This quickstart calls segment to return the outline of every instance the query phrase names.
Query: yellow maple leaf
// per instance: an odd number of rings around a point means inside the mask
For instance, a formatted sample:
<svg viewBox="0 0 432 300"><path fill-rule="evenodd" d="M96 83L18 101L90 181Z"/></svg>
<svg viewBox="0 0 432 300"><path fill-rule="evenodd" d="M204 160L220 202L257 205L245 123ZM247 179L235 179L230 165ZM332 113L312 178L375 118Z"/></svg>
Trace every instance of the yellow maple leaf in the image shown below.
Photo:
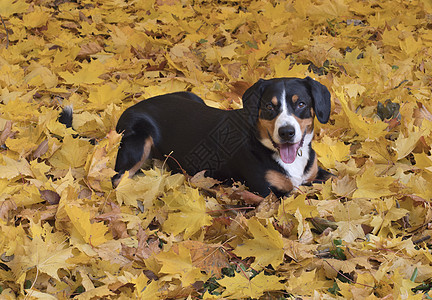
<svg viewBox="0 0 432 300"><path fill-rule="evenodd" d="M285 288L284 284L280 283L281 278L274 275L270 275L266 276L263 271L251 279L249 279L245 273L235 273L235 277L226 277L218 281L218 283L226 288L222 295L224 297L231 299L237 299L249 297L252 298L258 298L263 295L267 291L286 289Z"/></svg>
<svg viewBox="0 0 432 300"><path fill-rule="evenodd" d="M350 149L350 145L345 145L345 143L341 141L336 140L332 140L329 136L324 136L320 142L314 142L313 145L314 150L318 153L318 159L325 169L329 169L334 168L336 162L341 162L345 161L349 159Z"/></svg>
<svg viewBox="0 0 432 300"><path fill-rule="evenodd" d="M416 176L414 176L409 180L408 185L412 190L414 194L424 199L428 199L432 198L432 189L429 188L429 184L430 180L422 177ZM427 170L432 171L431 168L427 168Z"/></svg>
<svg viewBox="0 0 432 300"><path fill-rule="evenodd" d="M91 89L88 97L89 105L88 109L92 109L101 110L106 108L109 104L113 103L121 103L121 101L124 97L125 94L124 91L129 85L127 81L122 81L119 85L107 84L97 86Z"/></svg>
<svg viewBox="0 0 432 300"><path fill-rule="evenodd" d="M349 243L354 242L357 238L362 239L366 236L365 235L362 225L365 221L361 219L354 219L356 220L344 221L340 221L337 223L338 227L336 231L337 236L341 237L345 242Z"/></svg>
<svg viewBox="0 0 432 300"><path fill-rule="evenodd" d="M375 234L380 230L387 230L391 223L391 222L399 220L408 214L409 212L408 210L403 208L399 208L395 206L396 204L394 199L390 198L387 198L377 204L377 210L378 214L374 215L370 223L371 226L374 227L373 232Z"/></svg>
<svg viewBox="0 0 432 300"><path fill-rule="evenodd" d="M99 191L108 190L112 189L111 177L117 173L113 169L108 167L111 158L108 156L104 147L97 147L91 155L85 168L87 173L87 177L88 183L92 188Z"/></svg>
<svg viewBox="0 0 432 300"><path fill-rule="evenodd" d="M48 68L38 64L33 64L29 67L30 73L25 76L24 81L30 85L35 86L40 86L44 85L47 89L50 89L57 86L58 80L57 75L56 75L49 69Z"/></svg>
<svg viewBox="0 0 432 300"><path fill-rule="evenodd" d="M34 11L27 14L24 14L23 18L23 22L26 27L34 28L38 28L44 26L48 21L48 20L51 16L48 12L44 11L39 7L41 6L36 6Z"/></svg>
<svg viewBox="0 0 432 300"><path fill-rule="evenodd" d="M58 299L57 298L51 294L38 291L34 289L26 289L25 291L28 296L35 299L54 300ZM6 296L5 300L11 300L14 298L7 298Z"/></svg>
<svg viewBox="0 0 432 300"><path fill-rule="evenodd" d="M162 264L162 266L159 272L164 274L179 275L180 279L184 288L198 280L207 276L202 274L200 269L193 266L189 250L181 245L179 245L178 248L173 248L168 252L161 252L156 255L156 259Z"/></svg>
<svg viewBox="0 0 432 300"><path fill-rule="evenodd" d="M33 176L29 163L25 159L17 160L19 161L9 158L8 156L2 155L2 158L4 165L0 165L0 178L9 179L13 179L19 176Z"/></svg>
<svg viewBox="0 0 432 300"><path fill-rule="evenodd" d="M152 85L144 88L144 90L147 96L155 96L164 94L169 93L186 90L188 86L188 83L180 80L174 79L176 80L163 81L159 83L156 85ZM170 63L171 61L174 66L175 64L169 57L169 55L165 55L169 63ZM182 69L180 70L183 72L187 72L186 70Z"/></svg>
<svg viewBox="0 0 432 300"><path fill-rule="evenodd" d="M24 137L14 138L8 138L5 143L8 148L12 151L16 152L20 157L25 157L31 152L37 148L37 144L33 143L34 137L35 136L22 136Z"/></svg>
<svg viewBox="0 0 432 300"><path fill-rule="evenodd" d="M98 299L107 298L110 296L115 296L116 294L111 291L108 285L103 285L98 287L97 287L86 291L80 294L75 297L77 300L79 300Z"/></svg>
<svg viewBox="0 0 432 300"><path fill-rule="evenodd" d="M233 43L221 48L220 50L220 54L222 58L227 58L231 60L234 56L238 55L237 54L235 50L241 45L237 43Z"/></svg>
<svg viewBox="0 0 432 300"><path fill-rule="evenodd" d="M201 230L206 226L211 225L212 217L207 213L205 203L204 197L200 195L199 190L186 187L184 192L178 191L173 191L172 194L163 197L163 201L167 204L168 207L174 210L178 210L181 212L173 212L168 215L168 219L163 224L163 230L176 235L184 231L184 239L188 239L194 234Z"/></svg>
<svg viewBox="0 0 432 300"><path fill-rule="evenodd" d="M432 171L432 156L429 156L425 153L413 153L413 155L415 159L416 164L415 165L416 167L421 169L425 169L429 171Z"/></svg>
<svg viewBox="0 0 432 300"><path fill-rule="evenodd" d="M67 84L79 85L84 83L87 84L94 84L103 82L104 81L98 77L105 73L105 68L103 64L97 60L93 60L89 63L85 63L81 64L81 69L73 74L69 72L59 72L58 74L65 80Z"/></svg>
<svg viewBox="0 0 432 300"><path fill-rule="evenodd" d="M355 98L359 95L360 97L366 90L367 89L363 86L357 83L348 83L350 84L345 84L342 86L350 98Z"/></svg>
<svg viewBox="0 0 432 300"><path fill-rule="evenodd" d="M81 113L74 114L73 125L74 129L82 135L88 137L103 138L108 130L105 125L101 118L99 114L88 112L90 111L85 111Z"/></svg>
<svg viewBox="0 0 432 300"><path fill-rule="evenodd" d="M76 132L71 128L66 128L66 126L65 125L60 123L56 118L51 118L53 119L48 120L45 122L40 122L45 125L45 127L46 131L58 136L63 137L70 135L76 134ZM53 139L49 139L50 141Z"/></svg>
<svg viewBox="0 0 432 300"><path fill-rule="evenodd" d="M29 6L30 5L23 0L17 0L19 1L13 0L0 0L0 15L4 18L8 18L12 15L16 13L21 13L26 12Z"/></svg>
<svg viewBox="0 0 432 300"><path fill-rule="evenodd" d="M361 104L362 100L363 100L362 97L357 97L362 95L366 90L366 88L360 84L356 83L346 83L342 85L342 87L350 99L352 107L355 107Z"/></svg>
<svg viewBox="0 0 432 300"><path fill-rule="evenodd" d="M375 168L373 164L369 164L364 173L356 178L357 188L353 195L353 198L377 198L394 194L388 187L395 181L392 177L377 177L375 174Z"/></svg>
<svg viewBox="0 0 432 300"><path fill-rule="evenodd" d="M335 0L333 1L324 1L320 2L320 5L312 5L309 7L308 14L315 17L319 19L326 18L333 18L339 16L348 14L349 5L342 0Z"/></svg>
<svg viewBox="0 0 432 300"><path fill-rule="evenodd" d="M337 202L334 205L334 207L332 207L333 215L336 221L349 221L355 219L361 219L362 215L362 206L360 201L350 201L345 203Z"/></svg>
<svg viewBox="0 0 432 300"><path fill-rule="evenodd" d="M401 33L397 30L384 30L384 32L382 34L382 40L385 45L393 46L398 47L401 43L402 45L402 40L401 42L399 38L400 34Z"/></svg>
<svg viewBox="0 0 432 300"><path fill-rule="evenodd" d="M69 61L70 61L71 57L75 58L79 52L81 48L77 45L71 45L71 49L67 49L57 50L54 55L54 59L52 64L56 67L63 65Z"/></svg>
<svg viewBox="0 0 432 300"><path fill-rule="evenodd" d="M74 138L70 135L66 135L63 141L63 144L60 150L56 151L50 160L50 162L55 168L62 169L76 168L84 166L87 158L87 154L90 150L92 146L89 142L78 138Z"/></svg>
<svg viewBox="0 0 432 300"><path fill-rule="evenodd" d="M368 121L363 117L356 114L349 109L345 97L344 93L336 91L335 93L340 101L342 107L345 114L348 118L349 122L354 130L359 134L361 138L366 139L376 139L383 136L387 133L385 130L388 126L386 123L378 121L376 122Z"/></svg>
<svg viewBox="0 0 432 300"><path fill-rule="evenodd" d="M141 200L146 210L152 206L154 200L165 191L165 189L178 187L184 180L184 176L180 174L175 174L170 176L168 172L163 172L162 170L151 169L142 171L146 176L136 176L133 178L128 178L128 171L124 174L116 189L117 200L120 204L124 203L133 206L137 207L137 200Z"/></svg>
<svg viewBox="0 0 432 300"><path fill-rule="evenodd" d="M15 193L11 197L17 205L28 206L33 205L31 204L39 203L44 201L45 200L41 198L41 195L39 189L34 185L25 185L22 187Z"/></svg>
<svg viewBox="0 0 432 300"><path fill-rule="evenodd" d="M360 149L358 150L356 154L361 154L369 156L375 163L385 164L396 161L397 157L395 152L388 150L391 146L390 142L383 137L377 139L363 142Z"/></svg>
<svg viewBox="0 0 432 300"><path fill-rule="evenodd" d="M410 154L416 146L419 140L423 135L423 131L418 128L414 126L412 126L412 130L405 136L405 135L401 133L395 142L395 146L394 148L397 152L397 158L398 160L403 158Z"/></svg>
<svg viewBox="0 0 432 300"><path fill-rule="evenodd" d="M311 271L308 271L304 269L300 272L297 272L297 274L293 274L289 279L289 284L287 284L287 291L294 294L302 294L300 295L308 294L312 294L312 292L321 288L325 287L326 283L324 280L318 280L318 275L315 269Z"/></svg>
<svg viewBox="0 0 432 300"><path fill-rule="evenodd" d="M137 186L137 180L129 178L129 173L130 172L126 171L117 186L115 190L117 202L121 205L123 204L130 205L134 207L138 207L137 200L139 199L139 195L138 195L135 187ZM152 200L144 202L146 203L145 208L148 209L152 203Z"/></svg>
<svg viewBox="0 0 432 300"><path fill-rule="evenodd" d="M143 274L145 273L141 273L138 277L131 279L131 283L135 284L135 295L139 297L139 299L148 300L156 300L161 299L160 294L161 293L158 293L160 286L160 281L156 280L154 280L149 283L148 284L149 279Z"/></svg>
<svg viewBox="0 0 432 300"><path fill-rule="evenodd" d="M303 77L307 74L308 70L308 65L300 64L296 64L292 66L290 65L292 64L290 60L286 59L284 59L274 65L275 77Z"/></svg>
<svg viewBox="0 0 432 300"><path fill-rule="evenodd" d="M401 48L403 52L404 51L408 57L409 57L417 53L422 49L423 45L421 38L418 38L417 42L411 34L410 36L409 36L403 40L401 40L400 39L399 44Z"/></svg>
<svg viewBox="0 0 432 300"><path fill-rule="evenodd" d="M356 189L356 183L354 179L349 176L344 176L344 177L336 179L332 182L332 192L339 196L346 197L352 195L352 194Z"/></svg>
<svg viewBox="0 0 432 300"><path fill-rule="evenodd" d="M268 41L264 42L261 41L256 44L256 50L253 46L252 49L252 55L249 56L249 59L253 58L255 60L256 59L257 61L265 57L272 51L273 47ZM252 61L254 61L253 60L249 60Z"/></svg>
<svg viewBox="0 0 432 300"><path fill-rule="evenodd" d="M341 271L345 273L349 273L353 272L356 268L357 264L350 259L343 260L330 258L328 258L324 261L322 261L323 267L325 271L326 276L330 277L328 278L333 278L337 276L339 271Z"/></svg>
<svg viewBox="0 0 432 300"><path fill-rule="evenodd" d="M270 264L276 268L281 262L282 264L284 252L283 247L284 246L281 234L277 231L269 221L266 222L267 227L264 227L257 218L252 218L248 220L248 228L254 238L246 241L236 247L233 252L238 255L244 258L249 257L255 257L255 261L251 264L251 268L259 270Z"/></svg>
<svg viewBox="0 0 432 300"><path fill-rule="evenodd" d="M278 210L278 219L285 219L287 214L293 214L299 209L302 215L307 216L315 216L319 214L315 205L310 205L306 200L306 194L300 194L298 195L292 195L288 198L284 198Z"/></svg>
<svg viewBox="0 0 432 300"><path fill-rule="evenodd" d="M108 231L108 227L101 222L97 222L91 223L90 218L90 213L86 210L74 205L65 205L64 209L69 217L74 228L77 234L75 236L76 238L80 238L81 240L90 245L95 247L104 243L107 241L105 235Z"/></svg>
<svg viewBox="0 0 432 300"><path fill-rule="evenodd" d="M288 256L295 260L296 262L300 262L306 259L314 257L317 250L318 245L309 245L303 244L297 241L288 239L284 239L284 253Z"/></svg>
<svg viewBox="0 0 432 300"><path fill-rule="evenodd" d="M103 140L97 145L95 147L93 151L88 157L85 167L88 183L95 189L99 191L112 189L111 177L117 173L112 169L112 164L117 147L120 141L121 135L115 132L116 131L111 131L104 140Z"/></svg>
<svg viewBox="0 0 432 300"><path fill-rule="evenodd" d="M300 212L300 209L297 209L294 215L298 222L297 230L298 238L299 242L305 244L311 244L313 241L313 235L311 231L309 221L308 223Z"/></svg>
<svg viewBox="0 0 432 300"><path fill-rule="evenodd" d="M52 233L52 228L47 224L43 230L39 225L32 224L32 228L33 234L32 238L24 238L22 242L15 252L15 257L9 265L16 276L20 277L30 269L35 267L39 271L47 274L56 280L60 281L57 271L62 268L68 269L71 265L66 262L67 259L73 256L71 247L64 247L67 246L65 237L57 232ZM39 230L34 227L39 226Z"/></svg>

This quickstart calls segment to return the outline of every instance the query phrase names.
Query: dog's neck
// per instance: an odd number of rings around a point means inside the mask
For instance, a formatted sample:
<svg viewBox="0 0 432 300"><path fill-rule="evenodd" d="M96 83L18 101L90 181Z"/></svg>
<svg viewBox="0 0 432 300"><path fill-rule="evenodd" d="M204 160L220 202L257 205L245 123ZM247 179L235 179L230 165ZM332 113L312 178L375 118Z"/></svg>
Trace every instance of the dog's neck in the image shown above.
<svg viewBox="0 0 432 300"><path fill-rule="evenodd" d="M285 171L289 175L291 180L294 187L297 187L307 182L308 177L305 171L305 169L309 161L311 153L310 152L311 148L310 147L314 134L313 132L307 133L304 136L303 145L298 149L297 156L293 163L289 164L283 162L278 152L275 152L272 157Z"/></svg>

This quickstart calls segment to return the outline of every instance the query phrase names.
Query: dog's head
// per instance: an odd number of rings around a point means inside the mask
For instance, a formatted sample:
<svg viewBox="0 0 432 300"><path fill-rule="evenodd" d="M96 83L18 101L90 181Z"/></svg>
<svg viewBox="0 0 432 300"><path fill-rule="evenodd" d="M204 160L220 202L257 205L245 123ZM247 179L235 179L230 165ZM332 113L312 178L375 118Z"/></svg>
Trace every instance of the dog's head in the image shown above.
<svg viewBox="0 0 432 300"><path fill-rule="evenodd" d="M267 80L260 80L247 90L243 96L243 107L254 119L256 129L258 138L262 144L273 151L278 152L283 162L288 163L292 163L296 158L298 149L301 147L306 137L311 139L313 134L313 122L315 115L320 123L327 123L330 115L331 105L330 94L327 88L323 85L309 77L303 79L295 78L279 78Z"/></svg>

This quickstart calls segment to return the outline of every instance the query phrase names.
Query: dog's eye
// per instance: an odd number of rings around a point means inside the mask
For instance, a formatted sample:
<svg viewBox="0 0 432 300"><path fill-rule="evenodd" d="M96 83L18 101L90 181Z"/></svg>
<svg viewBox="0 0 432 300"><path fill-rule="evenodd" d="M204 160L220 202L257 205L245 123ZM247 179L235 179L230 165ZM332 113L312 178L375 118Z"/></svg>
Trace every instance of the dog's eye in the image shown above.
<svg viewBox="0 0 432 300"><path fill-rule="evenodd" d="M270 103L266 104L265 108L270 111L273 111L274 110L274 106Z"/></svg>
<svg viewBox="0 0 432 300"><path fill-rule="evenodd" d="M299 101L298 104L299 109L300 108L304 108L306 105L306 103L302 101Z"/></svg>

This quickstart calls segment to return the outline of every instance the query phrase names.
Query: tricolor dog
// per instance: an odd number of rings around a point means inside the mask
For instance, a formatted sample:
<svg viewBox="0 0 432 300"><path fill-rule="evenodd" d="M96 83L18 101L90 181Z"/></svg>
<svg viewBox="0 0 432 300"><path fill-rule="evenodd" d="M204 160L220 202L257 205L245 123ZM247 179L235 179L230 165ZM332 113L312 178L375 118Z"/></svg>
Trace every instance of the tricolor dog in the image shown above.
<svg viewBox="0 0 432 300"><path fill-rule="evenodd" d="M126 170L130 176L134 175L150 158L165 160L171 170L176 173L185 170L190 176L206 169L206 175L228 183L235 181L243 182L250 190L262 196L267 196L272 190L278 197L286 194L299 185L327 179L330 174L318 167L316 155L311 146L314 134L314 116L322 123L328 122L331 109L330 93L326 87L309 77L303 79L295 78L280 78L258 81L245 92L242 98L244 108L236 110L223 110L206 106L202 99L190 92L180 92L158 96L142 101L130 107L121 115L116 128L117 132L123 134L114 170L119 173L112 179L116 185Z"/></svg>

